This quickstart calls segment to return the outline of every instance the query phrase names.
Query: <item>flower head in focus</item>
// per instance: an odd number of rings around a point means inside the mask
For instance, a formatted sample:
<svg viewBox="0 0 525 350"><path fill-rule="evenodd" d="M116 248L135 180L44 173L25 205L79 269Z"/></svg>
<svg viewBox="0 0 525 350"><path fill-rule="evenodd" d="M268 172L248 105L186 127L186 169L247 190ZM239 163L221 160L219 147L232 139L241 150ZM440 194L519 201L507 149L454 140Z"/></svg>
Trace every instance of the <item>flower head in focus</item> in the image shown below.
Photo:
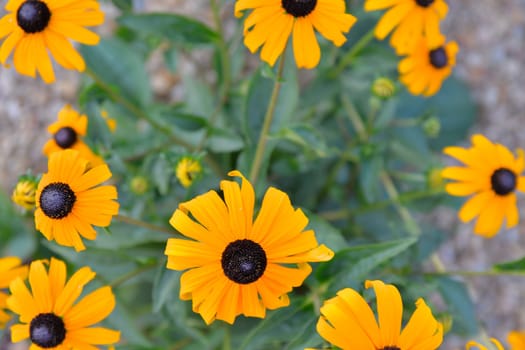
<svg viewBox="0 0 525 350"><path fill-rule="evenodd" d="M355 290L348 288L339 291L336 297L325 301L321 309L321 316L317 324L317 332L328 342L344 350L368 349L373 350L404 350L409 349L432 350L437 349L442 342L443 334L443 326L434 317L430 309L421 298L416 301L416 309L405 327L401 330L403 307L401 297L396 287L392 285L386 284L378 280L365 282L365 288L373 287L376 295L377 302L377 321L372 310L364 298Z"/></svg>
<svg viewBox="0 0 525 350"><path fill-rule="evenodd" d="M252 10L244 22L244 43L253 54L262 46L261 59L272 66L285 49L290 35L292 35L294 55L297 67L310 69L316 67L320 61L321 51L315 33L314 28L324 37L337 46L342 46L347 40L343 33L347 33L356 21L355 17L345 12L345 0L237 0L235 6L235 16L240 17L245 10Z"/></svg>
<svg viewBox="0 0 525 350"><path fill-rule="evenodd" d="M117 197L117 191L115 186L110 185L98 186L103 182L109 179L112 175L107 165L104 164L88 169L88 161L81 157L79 152L74 150L64 150L50 155L48 165L48 172L42 176L37 189L36 196L35 227L49 240L55 240L60 245L73 247L78 251L86 249L80 236L92 241L98 236L92 225L103 227L109 226L112 217L118 213L119 204L115 201Z"/></svg>
<svg viewBox="0 0 525 350"><path fill-rule="evenodd" d="M120 338L120 332L101 327L91 327L95 324L102 321L111 313L115 306L115 298L110 287L106 286L97 289L83 297L80 301L76 302L82 293L84 286L95 277L95 273L87 266L80 269L66 282L67 272L65 262L52 258L47 269L44 261L38 260L31 263L29 271L29 282L30 288L19 278L15 279L10 285L11 296L7 299L7 304L10 310L19 315L19 323L11 326L11 339L14 343L27 339L31 341L31 350L53 349L58 350L85 349L96 349L95 345L109 345L118 342Z"/></svg>
<svg viewBox="0 0 525 350"><path fill-rule="evenodd" d="M181 277L180 297L184 300L192 300L194 312L200 313L207 325L218 318L232 324L238 315L263 318L266 310L283 307L289 304L288 293L295 287L300 286L312 270L308 262L329 261L335 254L324 245L319 245L312 230L304 230L309 221L300 209L294 209L287 194L272 187L266 191L258 217L253 221L255 195L253 187L239 171L232 171L228 175L240 177L243 181L241 186L235 181L221 181L224 200L213 190L180 204L169 223L183 235L191 239L169 238L165 252L168 257L167 268L177 270L185 270Z"/></svg>
<svg viewBox="0 0 525 350"><path fill-rule="evenodd" d="M493 143L480 133L472 136L472 147L466 148L453 146L444 148L444 153L458 160L465 165L445 167L442 172L443 178L453 180L444 187L451 196L471 196L458 212L459 219L464 222L468 222L477 217L474 232L487 238L492 237L498 233L505 220L507 229L516 226L519 220L516 191L525 191L525 177L521 175L525 167L525 163L523 150L518 150L516 158L504 145Z"/></svg>
<svg viewBox="0 0 525 350"><path fill-rule="evenodd" d="M0 62L5 65L6 61L10 54L14 51L14 66L18 73L35 78L37 71L46 83L54 83L55 77L51 61L48 52L53 56L57 63L66 68L84 72L85 63L82 57L75 49L69 39L88 45L96 45L99 41L99 36L84 27L100 25L104 22L104 14L100 10L98 0L8 0L5 6L6 15L0 19L0 39L6 37L0 48Z"/></svg>

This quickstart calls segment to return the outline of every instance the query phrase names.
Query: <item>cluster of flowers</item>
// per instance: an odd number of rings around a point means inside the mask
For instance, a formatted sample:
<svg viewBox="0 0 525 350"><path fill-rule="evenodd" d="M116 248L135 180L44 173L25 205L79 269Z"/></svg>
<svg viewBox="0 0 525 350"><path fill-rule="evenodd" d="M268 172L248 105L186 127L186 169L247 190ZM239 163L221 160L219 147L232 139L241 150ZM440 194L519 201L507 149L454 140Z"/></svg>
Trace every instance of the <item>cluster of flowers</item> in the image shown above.
<svg viewBox="0 0 525 350"><path fill-rule="evenodd" d="M266 311L289 305L288 292L302 284L312 270L309 263L330 261L335 254L328 247L319 244L312 230L305 230L309 220L300 209L294 209L287 194L273 187L267 190L258 215L254 221L255 194L251 183L237 170L228 174L240 178L241 182L223 180L220 185L224 198L213 190L178 205L169 223L188 239L168 238L164 254L168 256L167 268L185 271L181 277L180 299L192 301L193 309L209 324L218 319L232 324L239 315L264 318ZM120 340L120 332L101 327L90 327L106 318L115 307L115 298L110 287L101 287L78 301L84 286L96 276L89 267L78 269L68 281L65 263L57 259L37 260L25 267L17 257L0 258L0 288L9 288L9 294L0 292L0 322L4 325L10 318L5 309L19 315L19 322L11 327L12 341L31 340L33 349L57 349L90 348L94 345L113 345ZM86 134L87 119L67 105L59 114L59 120L48 128L53 137L44 147L44 153L49 156L48 170L33 188L27 180L21 181L13 196L14 200L28 209L35 205L35 227L48 239L80 251L86 249L82 239L93 240L98 236L93 226L107 227L119 209L116 186L102 184L112 176L109 167L81 139ZM84 61L67 38L92 45L99 41L99 36L83 27L102 24L104 17L96 0L9 0L6 6L8 14L0 20L0 38L7 37L0 48L0 62L4 64L12 51L17 72L34 77L37 71L47 84L55 80L47 49L59 64L69 69L84 70ZM395 286L376 280L365 281L365 288L373 287L377 300L377 321L371 308L357 291L346 287L321 307L317 330L330 343L344 349L437 349L442 342L444 325L437 321L423 299L417 300L415 313L401 331L403 307L400 293ZM343 45L356 18L346 12L343 0L237 0L234 13L240 17L245 10L252 10L245 20L245 44L253 52L261 48L261 59L273 65L284 50L291 34L296 63L299 68L313 68L319 63L321 52L313 28L337 46ZM447 185L446 190L453 195L474 195L459 213L461 220L468 221L479 215L474 232L487 236L495 235L505 218L509 228L518 222L515 191L525 189L522 174L524 163L522 151L517 159L502 145L492 143L480 135L475 135L472 149L449 147L444 152L463 162L468 167L448 167L441 176L458 181ZM390 8L376 27L376 36L382 40L396 27L390 41L398 53L406 56L399 65L402 80L413 94L431 95L438 91L444 78L450 74L458 47L453 41L445 45L445 37L439 33L439 22L448 11L444 0L365 0L365 10ZM181 184L189 187L201 165L185 159L177 171ZM517 334L510 343L522 342L516 349L525 345L525 336ZM468 342L468 346L484 346Z"/></svg>

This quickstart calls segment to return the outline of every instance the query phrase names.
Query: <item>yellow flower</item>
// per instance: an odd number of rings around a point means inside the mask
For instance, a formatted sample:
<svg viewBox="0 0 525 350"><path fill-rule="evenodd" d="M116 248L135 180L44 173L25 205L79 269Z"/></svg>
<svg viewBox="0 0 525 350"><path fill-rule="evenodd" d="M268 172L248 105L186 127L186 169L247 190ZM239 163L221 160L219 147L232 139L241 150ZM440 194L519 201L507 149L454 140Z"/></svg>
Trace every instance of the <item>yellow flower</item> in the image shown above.
<svg viewBox="0 0 525 350"><path fill-rule="evenodd" d="M464 222L468 222L478 216L474 232L487 238L494 236L499 230L505 219L507 229L516 226L519 220L516 191L525 191L525 177L521 175L525 166L523 150L519 150L516 158L507 148L500 144L495 144L482 135L476 133L471 139L473 146L469 148L453 147L447 147L442 151L448 155L455 158L464 164L464 166L453 166L445 168L442 173L442 177L455 181L446 185L445 189L452 196L472 196L463 206L458 213L459 219Z"/></svg>
<svg viewBox="0 0 525 350"><path fill-rule="evenodd" d="M465 349L468 350L473 349L473 348L477 350L487 350L489 349L485 346L477 342L473 341L469 341L465 346ZM501 344L498 340L494 338L490 338L490 340L495 346L497 350L504 350L503 346Z"/></svg>
<svg viewBox="0 0 525 350"><path fill-rule="evenodd" d="M177 270L187 270L181 277L180 297L184 300L193 300L193 311L199 313L208 325L217 318L232 324L238 315L264 318L266 309L275 309L289 305L288 293L295 287L300 286L312 270L308 262L329 261L334 253L324 245L319 245L312 230L303 231L309 221L300 209L294 210L286 193L271 187L266 192L258 216L253 223L254 201L254 189L239 171L231 171L228 175L242 178L242 187L235 181L221 181L221 188L224 194L224 202L215 191L210 191L187 202L181 203L170 220L172 227L192 240L173 238L168 239L165 253L168 257L167 268Z"/></svg>
<svg viewBox="0 0 525 350"><path fill-rule="evenodd" d="M35 227L49 240L53 239L61 245L74 247L78 251L86 249L80 236L93 241L97 234L92 225L103 227L109 226L112 217L118 213L119 204L115 201L117 194L116 186L97 186L111 177L111 172L105 164L87 170L87 161L80 157L79 152L72 150L66 150L59 152L55 152L50 156L48 164L48 173L44 174L38 186L36 196L37 208L35 212Z"/></svg>
<svg viewBox="0 0 525 350"><path fill-rule="evenodd" d="M520 331L522 332L516 331L510 331L508 335L507 340L510 345L510 349L513 350L525 350L525 331Z"/></svg>
<svg viewBox="0 0 525 350"><path fill-rule="evenodd" d="M202 171L201 165L199 161L190 157L184 157L176 164L176 176L182 185L186 188L190 187L195 179Z"/></svg>
<svg viewBox="0 0 525 350"><path fill-rule="evenodd" d="M249 9L253 10L246 19L244 23L244 42L251 52L256 52L262 45L261 56L262 60L273 66L279 56L284 52L290 34L293 38L293 49L297 68L313 68L318 65L321 53L314 30L314 28L335 45L340 46L346 42L346 36L342 33L347 33L355 22L357 18L345 12L345 0L237 0L235 7L235 15L238 17L242 16L242 12Z"/></svg>
<svg viewBox="0 0 525 350"><path fill-rule="evenodd" d="M37 184L36 180L25 176L22 176L19 180L13 191L11 198L14 203L22 207L27 210L31 210L35 208L35 196L36 192Z"/></svg>
<svg viewBox="0 0 525 350"><path fill-rule="evenodd" d="M8 295L1 290L8 288L11 281L18 277L25 279L27 275L28 269L26 265L21 266L22 262L18 257L4 257L0 259L0 329L3 329L8 321L10 320L10 316L3 310L6 308L6 302Z"/></svg>
<svg viewBox="0 0 525 350"><path fill-rule="evenodd" d="M80 301L75 304L76 299L80 296L85 285L95 277L95 273L88 267L84 267L79 270L66 282L66 264L60 260L52 258L47 272L43 260L32 261L29 272L29 279L30 291L20 277L10 283L11 296L7 300L8 307L19 316L19 323L11 327L11 342L18 342L29 338L32 343L30 350L42 350L52 348L56 350L85 349L97 349L93 345L113 344L119 341L120 332L101 327L90 327L106 318L113 311L115 304L115 298L109 286L99 288L83 297Z"/></svg>
<svg viewBox="0 0 525 350"><path fill-rule="evenodd" d="M389 43L395 48L398 55L406 54L412 51L417 43L424 37L431 46L437 45L442 38L439 27L439 22L446 16L448 9L446 2L442 0L366 0L364 5L365 11L371 11L389 9L382 17L375 28L375 36L382 41L390 32L393 32Z"/></svg>
<svg viewBox="0 0 525 350"><path fill-rule="evenodd" d="M400 75L400 80L407 88L411 94L429 96L433 95L439 91L443 82L451 73L456 61L456 55L459 50L457 43L452 41L444 45L444 37L440 44L433 46L429 46L426 40L420 40L412 53L400 61L398 68Z"/></svg>
<svg viewBox="0 0 525 350"><path fill-rule="evenodd" d="M35 77L37 71L46 83L54 82L55 78L48 51L60 65L68 69L75 69L83 72L85 68L85 62L68 39L74 40L87 45L96 45L99 41L99 36L84 27L99 25L104 22L104 14L100 11L98 2L94 0L9 0L5 7L8 13L0 21L0 38L7 37L0 48L0 63L5 64L9 55L14 51L14 67L21 74Z"/></svg>
<svg viewBox="0 0 525 350"><path fill-rule="evenodd" d="M401 297L396 287L392 285L384 284L381 280L365 281L365 288L373 287L377 298L378 323L372 310L364 298L353 289L347 288L340 290L334 298L327 300L321 308L321 316L317 324L317 330L322 337L332 344L344 350L393 350L398 349L406 350L410 349L429 350L437 349L442 342L443 332L442 325L434 318L430 309L421 298L416 301L416 309L408 322L401 332L401 327L403 308Z"/></svg>
<svg viewBox="0 0 525 350"><path fill-rule="evenodd" d="M91 167L104 164L104 160L93 152L82 140L82 137L86 135L88 122L88 119L86 115L81 115L69 105L65 105L58 113L58 118L56 122L48 126L48 132L52 134L53 138L47 141L43 148L43 153L47 156L55 152L67 149L73 149L79 151L82 157L89 161Z"/></svg>
<svg viewBox="0 0 525 350"><path fill-rule="evenodd" d="M113 133L115 132L117 124L116 120L112 118L110 118L108 112L104 109L103 108L100 112L101 117L104 119L107 125L109 130Z"/></svg>

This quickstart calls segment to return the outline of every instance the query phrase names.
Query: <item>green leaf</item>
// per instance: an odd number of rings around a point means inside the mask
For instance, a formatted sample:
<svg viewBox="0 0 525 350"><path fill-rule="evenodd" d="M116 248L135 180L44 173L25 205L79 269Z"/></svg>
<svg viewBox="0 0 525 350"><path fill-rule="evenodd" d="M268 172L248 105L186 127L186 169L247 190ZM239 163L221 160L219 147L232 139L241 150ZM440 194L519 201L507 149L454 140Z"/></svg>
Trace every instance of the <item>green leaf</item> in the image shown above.
<svg viewBox="0 0 525 350"><path fill-rule="evenodd" d="M105 90L110 92L109 94L114 99L125 100L139 106L144 106L150 103L152 98L152 93L149 84L149 78L144 69L144 65L140 57L127 45L121 41L114 39L102 39L98 45L94 46L81 46L80 51L86 62L88 73L95 81L99 85Z"/></svg>
<svg viewBox="0 0 525 350"><path fill-rule="evenodd" d="M468 293L467 288L463 282L457 281L447 277L440 277L436 279L438 285L438 289L446 303L453 317L453 329L458 332L464 334L475 334L478 330L478 325L475 321L476 317L475 307Z"/></svg>
<svg viewBox="0 0 525 350"><path fill-rule="evenodd" d="M122 25L142 33L155 36L161 36L172 42L182 44L207 44L212 43L217 40L218 34L210 28L204 24L182 15L163 13L149 13L147 14L135 14L125 15L119 18L118 22Z"/></svg>
<svg viewBox="0 0 525 350"><path fill-rule="evenodd" d="M335 291L346 286L351 285L357 281L362 281L375 268L384 263L388 260L402 253L419 240L415 236L403 239L371 244L360 245L351 247L338 251L333 260L323 264L318 267L317 275L320 280L330 279L332 282L330 288Z"/></svg>
<svg viewBox="0 0 525 350"><path fill-rule="evenodd" d="M511 261L495 264L493 267L494 270L504 272L506 271L521 272L525 274L525 257L523 257L523 258Z"/></svg>

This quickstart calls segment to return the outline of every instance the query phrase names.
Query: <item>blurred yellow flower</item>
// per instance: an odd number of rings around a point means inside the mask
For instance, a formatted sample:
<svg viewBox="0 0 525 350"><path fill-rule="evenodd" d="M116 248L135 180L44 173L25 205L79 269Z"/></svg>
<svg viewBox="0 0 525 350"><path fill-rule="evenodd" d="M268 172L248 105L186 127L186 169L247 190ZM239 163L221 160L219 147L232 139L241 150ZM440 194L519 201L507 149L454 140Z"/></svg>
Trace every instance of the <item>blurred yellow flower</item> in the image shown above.
<svg viewBox="0 0 525 350"><path fill-rule="evenodd" d="M419 41L424 38L431 46L435 46L442 38L440 31L440 20L444 19L448 11L448 7L445 1L441 0L365 0L364 7L366 11L371 11L389 9L382 17L375 28L375 36L382 41L391 31L393 33L390 40L390 44L395 48L398 55L403 55L412 52Z"/></svg>
<svg viewBox="0 0 525 350"><path fill-rule="evenodd" d="M507 337L507 340L510 346L510 350L525 350L525 331L510 331Z"/></svg>
<svg viewBox="0 0 525 350"><path fill-rule="evenodd" d="M36 180L25 176L24 176L19 179L13 191L11 198L14 203L22 207L27 210L31 210L35 208L35 199L36 189L38 184Z"/></svg>
<svg viewBox="0 0 525 350"><path fill-rule="evenodd" d="M487 238L492 237L497 234L505 219L507 228L511 228L517 225L519 218L517 203L516 191L525 191L525 177L521 175L525 167L524 155L523 150L519 149L516 157L505 146L492 142L482 135L476 134L471 137L472 147L466 148L453 146L444 148L444 153L462 162L465 166L454 166L446 167L442 172L442 176L453 181L447 184L445 188L450 195L457 196L472 196L459 211L458 215L461 221L468 222L478 216L474 229L474 232Z"/></svg>
<svg viewBox="0 0 525 350"><path fill-rule="evenodd" d="M320 60L321 52L314 29L337 46L342 46L347 40L343 33L347 33L356 21L355 17L345 12L345 0L237 0L235 6L235 16L240 17L245 10L253 10L244 21L244 42L251 52L256 52L262 45L261 56L262 60L273 66L286 47L290 34L293 38L293 49L297 67L310 69L316 67Z"/></svg>
<svg viewBox="0 0 525 350"><path fill-rule="evenodd" d="M7 37L0 48L0 62L5 65L7 59L14 50L14 67L21 74L35 77L37 71L46 83L54 83L55 77L51 61L48 54L49 51L58 64L68 69L74 69L78 71L85 71L85 62L68 39L76 41L86 45L96 45L99 41L99 36L84 27L100 25L104 22L104 14L100 11L98 2L94 0L72 0L68 1L56 0L8 0L4 8L8 13L0 21L0 38Z"/></svg>
<svg viewBox="0 0 525 350"><path fill-rule="evenodd" d="M480 343L471 340L465 345L465 349L468 350L488 350L492 348L493 347L488 348L484 345ZM490 338L490 341L493 343L497 350L504 350L503 346L501 344L498 340L494 338Z"/></svg>
<svg viewBox="0 0 525 350"><path fill-rule="evenodd" d="M190 187L195 179L201 174L202 168L199 160L189 157L184 157L176 164L176 176L182 185L186 188Z"/></svg>
<svg viewBox="0 0 525 350"><path fill-rule="evenodd" d="M193 311L199 313L208 325L217 318L231 324L239 314L251 317L265 318L266 309L275 309L289 305L290 301L287 294L295 287L300 286L312 270L308 262L329 261L335 254L324 245L319 245L312 230L303 231L308 223L308 219L300 209L294 210L287 194L270 186L266 193L257 218L253 221L255 195L253 187L239 171L231 171L228 175L242 178L242 187L235 181L221 181L224 200L213 190L180 204L170 220L170 224L183 235L191 239L169 238L164 252L168 257L167 268L175 270L186 270L181 276L180 299L193 301Z"/></svg>
<svg viewBox="0 0 525 350"><path fill-rule="evenodd" d="M82 157L89 161L89 165L92 167L99 165L104 164L104 160L93 152L88 145L83 142L82 137L87 134L88 119L86 115L80 114L69 105L65 105L59 112L57 117L57 121L48 126L47 131L53 135L53 138L47 141L43 148L43 153L48 157L55 152L67 149L71 149L79 151Z"/></svg>
<svg viewBox="0 0 525 350"><path fill-rule="evenodd" d="M438 45L430 46L426 40L420 40L413 51L406 57L399 62L398 69L400 76L400 80L407 88L411 94L429 96L433 95L439 91L444 80L451 74L452 70L456 63L456 55L459 50L457 43L453 40L445 45L443 39Z"/></svg>
<svg viewBox="0 0 525 350"><path fill-rule="evenodd" d="M0 260L0 329L3 329L11 317L4 310L6 307L6 301L9 295L2 291L10 286L11 281L18 277L25 279L27 275L28 271L28 267L24 265L21 265L22 263L21 259L17 257L2 257Z"/></svg>

